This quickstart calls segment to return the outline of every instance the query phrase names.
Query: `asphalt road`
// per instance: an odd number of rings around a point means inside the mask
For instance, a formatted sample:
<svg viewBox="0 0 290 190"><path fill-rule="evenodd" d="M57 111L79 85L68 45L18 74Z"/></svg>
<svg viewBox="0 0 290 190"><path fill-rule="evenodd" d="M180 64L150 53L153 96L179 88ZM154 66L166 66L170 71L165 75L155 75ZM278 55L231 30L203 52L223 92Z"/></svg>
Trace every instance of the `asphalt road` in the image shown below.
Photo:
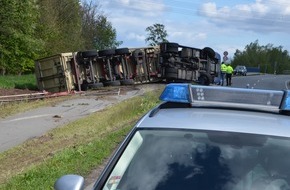
<svg viewBox="0 0 290 190"><path fill-rule="evenodd" d="M160 88L160 86L155 84L150 85L145 85L139 86L135 89L130 90L125 93L114 94L106 97L107 98L101 98L93 94L82 96L79 98L65 101L55 106L45 107L29 111L8 117L4 119L0 119L0 151L2 152L20 144L29 139L40 136L52 129L63 125L105 108L106 107L136 96L141 95L148 91ZM251 75L249 76L241 76L233 77L232 81L233 83L232 87L258 89L269 89L273 90L290 89L290 75ZM86 190L92 188L93 182L86 187Z"/></svg>
<svg viewBox="0 0 290 190"><path fill-rule="evenodd" d="M281 90L290 89L290 75L273 75L269 74L261 75L253 74L255 75L241 76L237 76L232 78L232 87L244 88L257 89L279 90Z"/></svg>
<svg viewBox="0 0 290 190"><path fill-rule="evenodd" d="M0 152L7 150L15 146L19 145L29 139L40 136L52 129L63 125L103 109L108 106L115 104L127 99L131 98L135 96L141 95L148 91L158 88L158 85L155 84L151 85L144 85L129 89L117 91L110 95L100 96L98 94L90 93L85 94L77 98L68 100L54 106L44 107L17 114L4 119L0 119Z"/></svg>

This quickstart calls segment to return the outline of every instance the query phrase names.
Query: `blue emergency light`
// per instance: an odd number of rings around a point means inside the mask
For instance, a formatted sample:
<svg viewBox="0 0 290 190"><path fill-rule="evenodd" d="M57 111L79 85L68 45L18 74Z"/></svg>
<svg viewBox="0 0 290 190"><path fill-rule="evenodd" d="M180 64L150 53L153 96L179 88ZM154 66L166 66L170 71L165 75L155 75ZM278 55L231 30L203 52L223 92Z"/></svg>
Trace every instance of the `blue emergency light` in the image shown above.
<svg viewBox="0 0 290 190"><path fill-rule="evenodd" d="M185 103L189 103L193 105L203 103L207 103L207 106L221 104L221 103L226 104L229 106L233 106L238 107L239 105L244 107L247 106L252 106L253 108L276 109L274 110L290 111L290 90L283 91L255 89L238 88L215 86L207 86L195 85L184 83L173 83L167 85L161 95L159 99L166 102Z"/></svg>
<svg viewBox="0 0 290 190"><path fill-rule="evenodd" d="M290 111L290 91L288 90L284 92L286 93L285 94L282 100L280 109L286 111Z"/></svg>
<svg viewBox="0 0 290 190"><path fill-rule="evenodd" d="M168 84L165 88L160 97L160 100L170 102L188 103L191 103L190 92L191 85L189 84L176 83L174 84Z"/></svg>

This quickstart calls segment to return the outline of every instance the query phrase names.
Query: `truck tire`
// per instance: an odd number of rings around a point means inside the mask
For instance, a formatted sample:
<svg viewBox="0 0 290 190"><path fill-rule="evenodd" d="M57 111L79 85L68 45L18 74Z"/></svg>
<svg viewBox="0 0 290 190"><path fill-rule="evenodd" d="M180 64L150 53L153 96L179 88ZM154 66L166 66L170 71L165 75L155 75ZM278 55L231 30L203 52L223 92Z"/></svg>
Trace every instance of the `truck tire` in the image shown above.
<svg viewBox="0 0 290 190"><path fill-rule="evenodd" d="M89 50L91 51L85 51L79 52L81 57L83 58L96 57L98 56L98 52L94 50Z"/></svg>
<svg viewBox="0 0 290 190"><path fill-rule="evenodd" d="M96 89L99 88L104 87L103 83L90 83L92 84L88 84L88 88L92 89Z"/></svg>
<svg viewBox="0 0 290 190"><path fill-rule="evenodd" d="M120 81L116 80L117 81L107 81L103 82L103 85L106 86L120 86L121 85Z"/></svg>
<svg viewBox="0 0 290 190"><path fill-rule="evenodd" d="M85 83L81 84L81 91L87 91L89 88L88 83Z"/></svg>
<svg viewBox="0 0 290 190"><path fill-rule="evenodd" d="M201 85L206 85L206 86L210 85L211 81L211 76L207 73L201 73L200 77L198 79L198 83Z"/></svg>
<svg viewBox="0 0 290 190"><path fill-rule="evenodd" d="M178 53L178 47L179 47L178 43L169 43L165 42L167 43L161 43L160 45L160 49L161 53Z"/></svg>
<svg viewBox="0 0 290 190"><path fill-rule="evenodd" d="M215 52L212 48L208 47L205 47L205 49L204 47L202 51L204 56L206 57L207 55L210 59L214 59L215 57Z"/></svg>
<svg viewBox="0 0 290 190"><path fill-rule="evenodd" d="M119 48L121 49L116 49L115 51L117 55L129 54L130 53L128 48Z"/></svg>
<svg viewBox="0 0 290 190"><path fill-rule="evenodd" d="M123 85L131 85L135 84L134 80L132 79L123 79L125 80L120 80L120 84Z"/></svg>
<svg viewBox="0 0 290 190"><path fill-rule="evenodd" d="M110 56L115 54L116 52L116 50L114 49L107 49L105 50L101 50L98 52L99 56Z"/></svg>
<svg viewBox="0 0 290 190"><path fill-rule="evenodd" d="M76 61L78 65L83 65L84 64L84 60L82 56L82 53L81 52L77 52L76 57Z"/></svg>

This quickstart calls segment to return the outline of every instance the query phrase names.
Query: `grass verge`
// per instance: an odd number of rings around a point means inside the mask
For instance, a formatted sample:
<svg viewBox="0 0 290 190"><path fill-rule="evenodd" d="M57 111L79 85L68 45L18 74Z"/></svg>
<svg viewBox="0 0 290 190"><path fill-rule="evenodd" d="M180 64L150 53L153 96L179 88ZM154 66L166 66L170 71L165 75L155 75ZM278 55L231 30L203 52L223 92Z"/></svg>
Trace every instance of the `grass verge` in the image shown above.
<svg viewBox="0 0 290 190"><path fill-rule="evenodd" d="M37 88L36 79L35 74L30 74L26 75L16 75L0 76L0 88L3 89L13 89L11 88L25 89L36 90Z"/></svg>
<svg viewBox="0 0 290 190"><path fill-rule="evenodd" d="M24 189L53 189L53 185L56 179L64 174L73 173L85 176L89 174L92 170L102 163L112 152L132 127L135 122L145 113L150 109L159 103L158 97L161 91L154 91L138 97L133 98L91 115L87 117L73 122L62 127L56 128L45 135L28 141L22 145L9 150L0 155L0 190L9 189L13 190Z"/></svg>

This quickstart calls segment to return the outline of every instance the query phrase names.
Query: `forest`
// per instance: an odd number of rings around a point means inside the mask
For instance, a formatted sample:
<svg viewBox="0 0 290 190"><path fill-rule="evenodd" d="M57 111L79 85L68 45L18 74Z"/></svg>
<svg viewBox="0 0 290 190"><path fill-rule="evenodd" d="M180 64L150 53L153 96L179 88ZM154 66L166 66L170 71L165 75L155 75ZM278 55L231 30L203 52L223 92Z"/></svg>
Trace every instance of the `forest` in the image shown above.
<svg viewBox="0 0 290 190"><path fill-rule="evenodd" d="M118 47L122 42L116 40L116 30L108 20L107 16L103 13L99 4L94 1L63 0L0 0L0 18L1 22L0 35L0 75L18 75L30 73L34 72L34 61L39 58L49 56L57 53L78 51L92 49L101 49Z"/></svg>
<svg viewBox="0 0 290 190"><path fill-rule="evenodd" d="M244 50L239 50L237 49L235 53L233 58L232 63L234 66L239 65L244 65L247 67L258 67L262 73L277 74L289 74L290 68L290 60L289 53L287 50L283 50L283 46L274 47L273 44L261 45L260 46L258 40L254 41L256 42L249 43L251 44L245 46Z"/></svg>
<svg viewBox="0 0 290 190"><path fill-rule="evenodd" d="M67 0L2 0L0 2L0 20L1 24L0 33L0 76L30 74L34 73L34 60L53 55L58 53L71 52L94 49L99 50L119 47L124 42L116 40L117 32L97 1ZM290 59L288 50L283 50L283 46L274 47L273 44L261 45L257 40L247 45L243 50L236 49L231 62L233 66L240 65L244 65L248 67L259 67L261 72L268 73L282 73L290 70ZM144 31L148 32L146 42L157 42L160 36L162 41L166 41L167 33L163 24L161 30L156 34L153 26L160 26L157 24L149 27Z"/></svg>

